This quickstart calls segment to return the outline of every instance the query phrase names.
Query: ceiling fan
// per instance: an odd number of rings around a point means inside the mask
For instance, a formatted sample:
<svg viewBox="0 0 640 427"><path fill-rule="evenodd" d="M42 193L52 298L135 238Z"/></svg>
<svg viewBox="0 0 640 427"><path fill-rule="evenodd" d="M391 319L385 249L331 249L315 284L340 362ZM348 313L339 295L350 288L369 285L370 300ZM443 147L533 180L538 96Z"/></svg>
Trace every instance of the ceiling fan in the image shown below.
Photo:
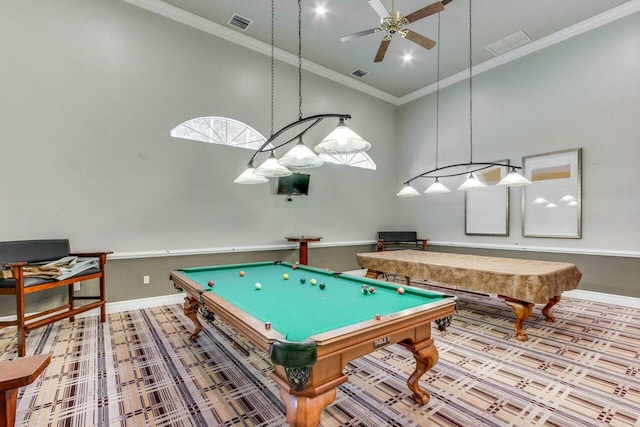
<svg viewBox="0 0 640 427"><path fill-rule="evenodd" d="M381 18L381 22L379 27L366 30L343 36L340 40L344 42L351 40L355 38L379 32L385 32L386 34L383 38L374 60L374 62L381 62L384 58L387 49L394 34L398 33L403 37L417 44L426 49L430 49L434 47L436 42L429 38L408 29L403 29L404 26L437 13L443 11L445 6L453 0L444 0L433 3L425 7L415 11L405 16L395 9L394 0L392 0L392 9L390 13L381 0L368 0L369 4Z"/></svg>

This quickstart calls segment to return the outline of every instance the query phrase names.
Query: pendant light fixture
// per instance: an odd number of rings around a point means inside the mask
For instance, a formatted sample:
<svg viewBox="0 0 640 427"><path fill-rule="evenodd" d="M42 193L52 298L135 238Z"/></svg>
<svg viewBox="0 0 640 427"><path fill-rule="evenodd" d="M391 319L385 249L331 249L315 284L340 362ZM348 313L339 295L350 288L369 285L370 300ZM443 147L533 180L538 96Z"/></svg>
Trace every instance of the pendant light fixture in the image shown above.
<svg viewBox="0 0 640 427"><path fill-rule="evenodd" d="M460 163L439 167L437 162L438 146L438 141L436 137L436 168L422 173L406 181L403 188L396 196L403 197L416 197L420 193L412 187L410 183L419 178L435 178L435 182L424 192L428 194L445 193L450 191L438 180L442 178L466 175L466 180L457 189L464 191L486 188L487 184L481 171L496 166L507 167L511 172L496 184L507 187L528 185L532 182L518 172L522 167L510 165L508 161L502 162L473 162L473 100L472 96L473 88L472 78L473 74L472 69L472 9L471 0L469 0L469 118L470 132L469 136L470 158L468 163ZM439 88L439 83L436 87L436 101L438 104ZM436 119L436 133L438 133L438 113ZM465 171L449 172L463 167ZM438 21L438 35L440 32L440 21ZM439 63L439 50L438 52L438 65Z"/></svg>
<svg viewBox="0 0 640 427"><path fill-rule="evenodd" d="M284 155L278 162L285 167L300 168L315 168L323 165L324 161L317 156L314 152L305 145L302 139L302 135L300 135L295 146ZM298 96L298 109L299 111L298 120L302 120L302 31L302 22L301 15L302 13L301 0L298 0Z"/></svg>
<svg viewBox="0 0 640 427"><path fill-rule="evenodd" d="M441 14L438 12L437 29L437 37L438 41L437 46L437 65L436 88L436 133L435 146L436 150L435 157L435 162L436 170L438 167L439 141L439 94L440 72L440 57L441 35ZM429 194L441 194L451 192L444 184L440 183L439 178L436 176L435 182L426 189L424 193Z"/></svg>

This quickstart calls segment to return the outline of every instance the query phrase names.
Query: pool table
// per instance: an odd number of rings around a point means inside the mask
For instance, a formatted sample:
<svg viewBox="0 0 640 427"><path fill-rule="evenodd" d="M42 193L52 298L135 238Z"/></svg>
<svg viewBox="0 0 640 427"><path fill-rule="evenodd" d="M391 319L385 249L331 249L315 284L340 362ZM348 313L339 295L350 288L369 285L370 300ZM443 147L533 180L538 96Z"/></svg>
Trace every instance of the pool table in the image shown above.
<svg viewBox="0 0 640 427"><path fill-rule="evenodd" d="M291 426L318 426L323 409L334 401L336 394L335 387L349 380L342 370L349 361L391 344L398 343L412 352L416 362L416 369L407 381L413 399L420 404L426 404L430 397L419 385L419 378L438 361L438 353L431 336L431 322L450 317L454 312L456 300L453 296L404 286L404 293L398 292L398 286L390 283L332 272L321 269L277 261L191 268L173 271L170 275L175 287L186 292L185 313L196 326L190 338L195 339L202 328L196 313L204 311L213 313L269 353L275 368L271 375L277 385L286 408L286 419Z"/></svg>

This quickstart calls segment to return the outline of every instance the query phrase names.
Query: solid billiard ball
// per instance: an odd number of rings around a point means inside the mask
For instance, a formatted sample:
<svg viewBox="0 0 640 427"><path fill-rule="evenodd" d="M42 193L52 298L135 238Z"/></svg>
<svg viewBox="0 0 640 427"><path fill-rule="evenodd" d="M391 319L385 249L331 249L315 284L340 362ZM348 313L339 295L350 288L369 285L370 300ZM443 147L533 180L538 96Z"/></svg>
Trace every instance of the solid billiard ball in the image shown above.
<svg viewBox="0 0 640 427"><path fill-rule="evenodd" d="M261 283L256 283L254 286L256 290L260 290L262 286Z"/></svg>
<svg viewBox="0 0 640 427"><path fill-rule="evenodd" d="M326 286L324 282L322 282L319 284L319 288L322 290L325 289Z"/></svg>
<svg viewBox="0 0 640 427"><path fill-rule="evenodd" d="M317 282L315 278L313 278L310 280L310 284L312 285L315 285Z"/></svg>
<svg viewBox="0 0 640 427"><path fill-rule="evenodd" d="M240 277L244 277L245 276L245 272L244 271L240 271L239 274Z"/></svg>
<svg viewBox="0 0 640 427"><path fill-rule="evenodd" d="M363 287L362 286L361 291L363 295L367 295L368 293L368 289L365 287Z"/></svg>
<svg viewBox="0 0 640 427"><path fill-rule="evenodd" d="M306 283L306 279L304 278L300 278L300 283L302 284Z"/></svg>
<svg viewBox="0 0 640 427"><path fill-rule="evenodd" d="M298 265L296 264L295 263L292 267L293 270L297 270L298 269Z"/></svg>
<svg viewBox="0 0 640 427"><path fill-rule="evenodd" d="M283 279L287 280L289 277L289 275L285 273L284 275L283 273Z"/></svg>
<svg viewBox="0 0 640 427"><path fill-rule="evenodd" d="M397 290L397 293L401 295L405 293L405 289L403 287L399 287Z"/></svg>
<svg viewBox="0 0 640 427"><path fill-rule="evenodd" d="M209 288L210 287L214 286L214 282L213 281L209 281L208 284Z"/></svg>
<svg viewBox="0 0 640 427"><path fill-rule="evenodd" d="M373 294L376 290L376 288L372 286L373 287L369 287L368 292L369 290L369 293Z"/></svg>

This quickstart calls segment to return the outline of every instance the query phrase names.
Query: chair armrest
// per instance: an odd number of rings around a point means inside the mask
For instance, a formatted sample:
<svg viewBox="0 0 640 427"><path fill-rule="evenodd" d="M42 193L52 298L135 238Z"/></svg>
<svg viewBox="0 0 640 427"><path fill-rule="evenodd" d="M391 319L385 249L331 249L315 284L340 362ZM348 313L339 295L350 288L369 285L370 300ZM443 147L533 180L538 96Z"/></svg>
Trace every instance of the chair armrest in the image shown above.
<svg viewBox="0 0 640 427"><path fill-rule="evenodd" d="M2 268L6 268L23 267L27 265L27 262L21 261L17 262L10 262L4 263L2 264Z"/></svg>

